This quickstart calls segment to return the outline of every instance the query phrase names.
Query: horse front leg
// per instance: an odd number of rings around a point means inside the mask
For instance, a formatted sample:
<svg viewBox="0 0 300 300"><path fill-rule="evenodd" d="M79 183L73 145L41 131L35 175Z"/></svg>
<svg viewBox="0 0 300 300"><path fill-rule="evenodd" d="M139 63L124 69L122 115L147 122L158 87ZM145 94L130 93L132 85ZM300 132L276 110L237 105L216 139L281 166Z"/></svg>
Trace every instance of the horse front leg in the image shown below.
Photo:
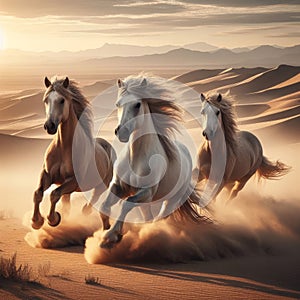
<svg viewBox="0 0 300 300"><path fill-rule="evenodd" d="M44 220L40 212L40 204L43 198L44 191L48 189L50 187L51 183L51 179L49 174L44 170L43 170L40 177L40 181L38 189L34 192L34 200L33 198L34 206L34 212L31 220L31 224L32 228L37 230L39 229L43 226Z"/></svg>
<svg viewBox="0 0 300 300"><path fill-rule="evenodd" d="M59 213L55 211L56 205L62 195L69 194L70 194L76 190L78 186L78 184L75 177L72 177L72 178L63 183L63 184L51 192L50 199L51 205L49 215L47 216L48 222L49 225L54 227L59 225L60 221L61 221L61 217Z"/></svg>
<svg viewBox="0 0 300 300"><path fill-rule="evenodd" d="M100 215L102 222L104 231L110 229L109 217L111 212L111 207L116 204L119 200L124 198L125 194L121 187L118 183L114 183L110 186L108 195L105 200L101 205L100 210Z"/></svg>
<svg viewBox="0 0 300 300"><path fill-rule="evenodd" d="M104 236L103 240L100 245L101 248L111 248L116 244L120 242L123 236L122 231L124 221L128 213L134 208L134 204L139 203L143 203L150 202L152 199L152 190L148 188L146 189L141 189L134 195L129 197L125 200L123 202L122 206L121 211L115 223L107 232Z"/></svg>

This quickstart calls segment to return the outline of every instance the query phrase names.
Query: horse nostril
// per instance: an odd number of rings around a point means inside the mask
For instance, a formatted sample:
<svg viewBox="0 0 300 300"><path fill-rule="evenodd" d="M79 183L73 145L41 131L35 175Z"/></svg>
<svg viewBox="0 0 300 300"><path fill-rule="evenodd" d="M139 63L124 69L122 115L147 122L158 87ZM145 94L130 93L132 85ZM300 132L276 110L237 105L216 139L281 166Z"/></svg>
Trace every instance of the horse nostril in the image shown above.
<svg viewBox="0 0 300 300"><path fill-rule="evenodd" d="M47 126L48 125L44 124L44 129L47 130Z"/></svg>
<svg viewBox="0 0 300 300"><path fill-rule="evenodd" d="M203 130L202 134L205 138L206 136L206 132L204 131Z"/></svg>
<svg viewBox="0 0 300 300"><path fill-rule="evenodd" d="M120 126L118 126L115 130L115 135L117 135L118 131Z"/></svg>

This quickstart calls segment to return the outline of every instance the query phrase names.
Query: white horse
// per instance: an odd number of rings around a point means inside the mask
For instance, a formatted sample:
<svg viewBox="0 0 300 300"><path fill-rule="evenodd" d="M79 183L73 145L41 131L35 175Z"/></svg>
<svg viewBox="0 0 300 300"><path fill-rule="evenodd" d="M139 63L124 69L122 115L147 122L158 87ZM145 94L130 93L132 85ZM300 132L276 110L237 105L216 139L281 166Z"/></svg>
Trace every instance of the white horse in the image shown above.
<svg viewBox="0 0 300 300"><path fill-rule="evenodd" d="M235 198L240 190L244 187L247 182L256 172L261 177L268 179L273 179L284 175L289 171L289 167L279 161L275 162L269 161L263 154L262 145L256 136L247 131L242 131L238 130L234 108L234 103L229 95L213 94L207 97L201 94L201 114L204 118L202 135L206 138L199 151L197 168L192 172L196 175L198 183L209 178L213 163L212 154L218 152L220 157L223 151L224 162L224 166L218 187L214 194L214 199L224 187L228 189L230 193L229 200ZM224 149L222 149L222 144L226 147L224 156ZM224 143L220 143L223 137Z"/></svg>
<svg viewBox="0 0 300 300"><path fill-rule="evenodd" d="M114 178L111 184L108 196L101 206L102 220L104 220L103 227L106 232L100 246L106 248L111 248L121 240L123 224L128 213L137 208L137 212L142 211L143 221L152 221L167 216L176 210L180 217L186 217L197 222L204 219L198 213L193 203L197 203L201 200L195 192L191 183L192 169L192 160L188 149L182 144L175 140L174 132L177 128L177 124L181 119L181 110L171 99L172 93L165 85L163 80L157 77L139 75L126 77L124 81L118 79L118 98L116 104L118 109L119 125L115 130L115 134L121 142L126 143L125 148L116 162ZM112 206L121 200L121 208L114 224L110 227L109 218Z"/></svg>

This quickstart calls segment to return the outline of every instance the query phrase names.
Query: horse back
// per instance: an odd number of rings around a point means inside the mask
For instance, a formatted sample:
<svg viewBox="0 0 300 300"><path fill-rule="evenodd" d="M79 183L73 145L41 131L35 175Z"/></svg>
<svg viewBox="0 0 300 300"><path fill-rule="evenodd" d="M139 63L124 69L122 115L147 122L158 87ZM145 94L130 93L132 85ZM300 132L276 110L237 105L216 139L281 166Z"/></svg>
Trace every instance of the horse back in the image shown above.
<svg viewBox="0 0 300 300"><path fill-rule="evenodd" d="M250 177L254 174L261 164L263 156L262 146L258 138L253 134L247 131L241 131L237 133L237 148L235 153L230 153L229 155L233 156L232 159L228 160L227 167L228 170L232 170L228 176L228 180L233 180L231 181L239 180L243 178ZM228 166L228 163L233 163L232 167Z"/></svg>
<svg viewBox="0 0 300 300"><path fill-rule="evenodd" d="M248 131L241 131L239 132L238 133L238 147L247 147L249 151L250 150L254 151L255 153L263 155L262 154L262 146L259 140L255 135Z"/></svg>

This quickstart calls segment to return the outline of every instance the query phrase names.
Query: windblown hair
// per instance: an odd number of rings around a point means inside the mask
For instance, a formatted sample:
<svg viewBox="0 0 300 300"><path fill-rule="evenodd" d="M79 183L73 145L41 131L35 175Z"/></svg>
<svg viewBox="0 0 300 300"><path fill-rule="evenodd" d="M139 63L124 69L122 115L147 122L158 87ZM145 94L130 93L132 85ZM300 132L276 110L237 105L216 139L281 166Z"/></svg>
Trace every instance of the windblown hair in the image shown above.
<svg viewBox="0 0 300 300"><path fill-rule="evenodd" d="M124 81L125 86L120 89L121 94L124 91L135 95L141 99L157 99L168 100L170 101L175 100L176 96L174 91L172 89L172 81L168 82L166 79L151 75L151 74L143 72L137 75L131 75L125 78Z"/></svg>
<svg viewBox="0 0 300 300"><path fill-rule="evenodd" d="M218 99L219 93L213 93L215 94L208 95L207 100L209 102L220 110L222 115L222 121L224 129L224 133L227 147L234 153L236 153L237 145L237 135L238 129L236 121L237 118L235 110L235 104L233 98L229 95L228 91L226 94L221 94L222 99L219 102Z"/></svg>
<svg viewBox="0 0 300 300"><path fill-rule="evenodd" d="M176 156L176 150L174 140L174 135L177 130L178 132L178 122L182 122L182 110L174 101L176 96L172 90L166 85L166 80L161 78L142 73L136 76L130 76L124 79L125 86L120 91L121 94L126 92L134 94L148 104L155 129L168 158L173 160Z"/></svg>
<svg viewBox="0 0 300 300"><path fill-rule="evenodd" d="M76 81L72 80L69 81L69 85L66 89L63 85L65 78L55 76L55 77L51 79L51 84L44 94L44 100L48 97L51 92L55 91L60 94L64 98L71 99L73 108L76 115L82 127L89 138L93 140L93 130L94 126L93 121L93 115L90 103L89 102L82 93Z"/></svg>

